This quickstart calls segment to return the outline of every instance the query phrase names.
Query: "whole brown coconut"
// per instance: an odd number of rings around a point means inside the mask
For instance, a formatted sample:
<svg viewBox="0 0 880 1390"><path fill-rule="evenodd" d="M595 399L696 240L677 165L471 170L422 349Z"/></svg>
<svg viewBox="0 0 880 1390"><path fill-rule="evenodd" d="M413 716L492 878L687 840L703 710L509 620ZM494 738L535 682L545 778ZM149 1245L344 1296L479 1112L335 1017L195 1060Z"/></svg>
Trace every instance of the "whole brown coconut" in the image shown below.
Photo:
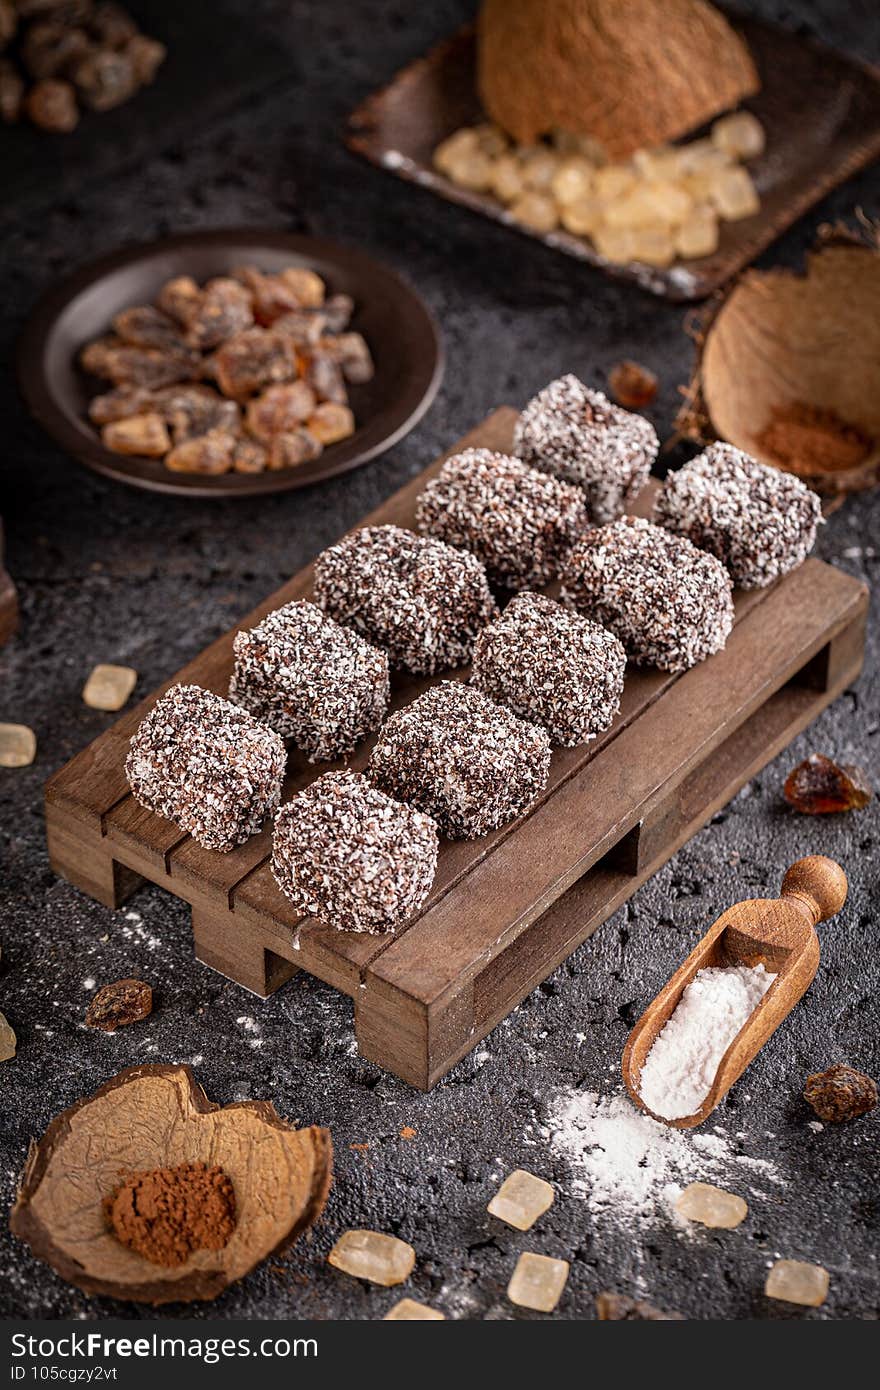
<svg viewBox="0 0 880 1390"><path fill-rule="evenodd" d="M595 137L614 159L624 159L640 148L654 146L687 133L760 89L758 75L747 48L720 13L704 0L484 0L479 22L478 87L483 106L492 119L518 141L528 144L555 129Z"/></svg>

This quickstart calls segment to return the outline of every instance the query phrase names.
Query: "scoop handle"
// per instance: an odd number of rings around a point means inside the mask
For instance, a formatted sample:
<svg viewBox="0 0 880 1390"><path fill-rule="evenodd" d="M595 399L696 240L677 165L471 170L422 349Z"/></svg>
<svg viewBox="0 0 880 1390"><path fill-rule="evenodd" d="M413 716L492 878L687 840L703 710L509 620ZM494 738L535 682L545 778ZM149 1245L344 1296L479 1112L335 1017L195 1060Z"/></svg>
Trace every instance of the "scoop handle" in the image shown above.
<svg viewBox="0 0 880 1390"><path fill-rule="evenodd" d="M796 861L786 872L781 888L782 897L797 900L810 912L814 925L833 917L842 909L847 896L848 886L845 872L837 862L823 855L811 855Z"/></svg>

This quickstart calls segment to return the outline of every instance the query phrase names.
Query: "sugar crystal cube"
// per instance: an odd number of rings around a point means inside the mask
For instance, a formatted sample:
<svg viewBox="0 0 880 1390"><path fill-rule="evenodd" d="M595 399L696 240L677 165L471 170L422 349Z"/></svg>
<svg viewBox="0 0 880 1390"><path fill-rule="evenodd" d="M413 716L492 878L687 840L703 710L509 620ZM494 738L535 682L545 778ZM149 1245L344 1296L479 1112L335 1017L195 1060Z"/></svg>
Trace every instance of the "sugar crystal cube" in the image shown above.
<svg viewBox="0 0 880 1390"><path fill-rule="evenodd" d="M564 208L583 199L593 191L594 171L591 165L582 158L572 157L560 164L553 176L552 185L552 192L560 206Z"/></svg>
<svg viewBox="0 0 880 1390"><path fill-rule="evenodd" d="M768 1297L800 1305L818 1307L826 1300L829 1287L829 1273L824 1267L807 1262L783 1259L775 1262L768 1272L764 1291Z"/></svg>
<svg viewBox="0 0 880 1390"><path fill-rule="evenodd" d="M526 185L530 188L543 193L549 192L559 165L559 157L557 153L543 145L522 152L520 160Z"/></svg>
<svg viewBox="0 0 880 1390"><path fill-rule="evenodd" d="M14 768L30 765L34 760L36 753L36 736L30 728L21 724L0 723L0 767Z"/></svg>
<svg viewBox="0 0 880 1390"><path fill-rule="evenodd" d="M612 200L623 196L636 186L637 179L633 170L623 165L608 165L597 170L595 176L595 190L598 196L605 200Z"/></svg>
<svg viewBox="0 0 880 1390"><path fill-rule="evenodd" d="M677 229L674 238L676 253L685 258L696 258L713 254L719 244L718 219L713 209L705 205L699 205L694 209Z"/></svg>
<svg viewBox="0 0 880 1390"><path fill-rule="evenodd" d="M662 266L668 266L674 258L675 252L674 244L670 233L665 227L645 227L634 230L633 234L632 249L633 259L644 264Z"/></svg>
<svg viewBox="0 0 880 1390"><path fill-rule="evenodd" d="M516 1305L540 1312L551 1312L557 1305L567 1282L570 1266L567 1261L524 1251L519 1258L507 1290L508 1298Z"/></svg>
<svg viewBox="0 0 880 1390"><path fill-rule="evenodd" d="M412 1272L415 1262L415 1251L411 1245L393 1236L365 1229L354 1229L344 1232L336 1242L328 1255L328 1262L337 1269L356 1277L387 1287L403 1283Z"/></svg>
<svg viewBox="0 0 880 1390"><path fill-rule="evenodd" d="M632 230L625 227L612 227L603 221L594 229L593 238L596 251L604 259L616 264L624 264L634 259L634 239Z"/></svg>
<svg viewBox="0 0 880 1390"><path fill-rule="evenodd" d="M728 221L739 220L753 215L759 211L760 203L758 195L748 171L739 167L719 171L712 181L710 198L722 218Z"/></svg>
<svg viewBox="0 0 880 1390"><path fill-rule="evenodd" d="M600 223L602 218L604 205L594 196L588 195L561 206L561 221L566 230L577 236L591 235Z"/></svg>
<svg viewBox="0 0 880 1390"><path fill-rule="evenodd" d="M137 672L129 667L110 664L99 664L94 667L85 684L82 694L83 701L92 708L104 711L117 711L123 707L134 689L137 679Z"/></svg>
<svg viewBox="0 0 880 1390"><path fill-rule="evenodd" d="M385 1316L384 1320L445 1320L445 1315L440 1311L414 1300L407 1298L403 1298L394 1305Z"/></svg>
<svg viewBox="0 0 880 1390"><path fill-rule="evenodd" d="M692 1182L680 1195L674 1204L678 1213L688 1219L713 1228L731 1229L739 1225L748 1213L747 1203L740 1197L714 1185L700 1182Z"/></svg>
<svg viewBox="0 0 880 1390"><path fill-rule="evenodd" d="M487 1206L489 1213L520 1231L528 1230L543 1213L547 1211L554 1201L555 1193L551 1184L525 1170L517 1169L509 1174Z"/></svg>
<svg viewBox="0 0 880 1390"><path fill-rule="evenodd" d="M716 148L736 158L743 159L752 159L763 153L766 142L765 132L761 123L751 112L740 111L721 118L713 123L711 134L711 141Z"/></svg>
<svg viewBox="0 0 880 1390"><path fill-rule="evenodd" d="M491 190L500 200L506 203L511 203L525 191L525 182L522 167L515 155L505 153L493 164Z"/></svg>
<svg viewBox="0 0 880 1390"><path fill-rule="evenodd" d="M555 229L559 220L557 205L551 196L537 190L529 190L512 203L510 210L511 215L516 221L538 233L547 233Z"/></svg>

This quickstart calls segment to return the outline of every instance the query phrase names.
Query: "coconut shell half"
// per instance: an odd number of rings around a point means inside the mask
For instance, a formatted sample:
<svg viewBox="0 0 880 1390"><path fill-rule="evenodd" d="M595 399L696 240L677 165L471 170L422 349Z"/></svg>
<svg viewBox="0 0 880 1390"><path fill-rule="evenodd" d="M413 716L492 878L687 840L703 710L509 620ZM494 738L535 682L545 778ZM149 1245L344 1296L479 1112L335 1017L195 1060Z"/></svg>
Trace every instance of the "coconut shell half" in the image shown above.
<svg viewBox="0 0 880 1390"><path fill-rule="evenodd" d="M686 134L759 90L760 82L748 48L719 11L703 0L484 0L479 20L478 88L483 106L492 119L521 143L529 144L556 129L594 137L614 159L627 159L636 149L654 146Z"/></svg>
<svg viewBox="0 0 880 1390"><path fill-rule="evenodd" d="M780 467L780 460L766 451L761 439L772 422L798 404L831 413L868 440L866 455L856 466L820 468L807 459L792 459L786 466L824 494L846 493L875 485L880 477L880 253L876 245L837 233L808 258L804 275L784 269L747 272L697 331L698 361L687 402L678 419L681 433L702 442L719 437L768 463Z"/></svg>
<svg viewBox="0 0 880 1390"><path fill-rule="evenodd" d="M297 1130L281 1119L270 1102L246 1102L221 1108L210 1102L187 1066L155 1066L129 1068L58 1116L30 1152L11 1217L11 1230L63 1278L88 1293L157 1305L175 1301L211 1300L269 1256L280 1253L318 1218L325 1204L331 1179L332 1148L328 1130L315 1127ZM199 1161L222 1167L234 1184L237 1226L222 1251L196 1250L183 1265L166 1269L122 1245L106 1224L103 1201L129 1173Z"/></svg>

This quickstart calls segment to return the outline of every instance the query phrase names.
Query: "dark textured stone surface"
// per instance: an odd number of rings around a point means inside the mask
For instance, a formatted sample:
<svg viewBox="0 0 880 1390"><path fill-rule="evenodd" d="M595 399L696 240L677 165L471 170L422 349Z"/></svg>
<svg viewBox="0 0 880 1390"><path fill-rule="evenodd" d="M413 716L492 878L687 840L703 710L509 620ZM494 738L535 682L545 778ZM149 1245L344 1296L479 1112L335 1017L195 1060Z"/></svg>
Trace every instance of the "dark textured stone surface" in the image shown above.
<svg viewBox="0 0 880 1390"><path fill-rule="evenodd" d="M337 1274L323 1257L346 1225L370 1225L413 1241L419 1261L408 1291L458 1317L518 1317L503 1295L517 1252L526 1247L572 1260L572 1275L557 1316L590 1319L598 1289L637 1292L695 1318L876 1318L878 1305L877 1115L815 1134L800 1094L806 1074L841 1059L878 1076L876 871L880 825L877 801L857 816L808 821L785 808L780 789L786 770L812 749L859 760L880 781L878 642L872 631L866 675L436 1089L424 1097L356 1057L349 1000L302 975L264 1004L193 961L187 908L150 888L117 915L82 897L48 870L40 801L45 777L113 720L84 706L79 690L95 661L130 663L140 672L138 695L154 686L498 403L521 403L552 376L572 369L600 388L615 361L633 355L655 371L663 384L651 417L665 435L692 358L680 312L378 172L344 152L338 132L351 105L470 13L471 0L262 3L246 7L310 54L306 86L293 82L176 148L4 234L1 501L24 614L20 636L0 653L1 717L34 725L40 746L33 768L1 772L0 1005L19 1035L19 1055L0 1076L0 1200L10 1202L29 1139L59 1110L125 1066L144 1061L189 1061L214 1101L269 1096L285 1116L332 1126L338 1174L325 1221L285 1262L271 1262L210 1307L178 1311L193 1316L380 1318L396 1296ZM409 275L441 319L450 360L445 387L426 421L386 458L334 483L265 501L213 504L148 496L100 481L63 457L22 413L8 364L11 347L33 299L72 265L123 243L181 229L243 222L294 228L359 243ZM718 1113L717 1123L751 1153L773 1157L786 1181L738 1230L683 1237L670 1228L645 1236L592 1220L572 1190L570 1170L543 1145L524 1142L560 1086L613 1090L628 1025L710 921L736 898L777 892L786 865L815 850L840 858L850 876L850 899L839 919L824 928L819 978ZM138 1311L85 1298L36 1262L0 1230L0 1315L97 1317ZM795 6L766 0L749 6L880 62L874 0L815 0ZM853 498L823 528L818 553L863 578L876 576L880 493ZM521 1164L557 1182L558 1202L531 1233L521 1236L486 1216L496 1177ZM134 974L155 986L153 1017L111 1038L83 1028L91 986ZM821 1261L832 1271L829 1303L815 1313L770 1303L761 1296L766 1264L777 1255ZM861 207L877 215L880 177L870 170L828 199L767 254L763 263L797 264L819 224Z"/></svg>

